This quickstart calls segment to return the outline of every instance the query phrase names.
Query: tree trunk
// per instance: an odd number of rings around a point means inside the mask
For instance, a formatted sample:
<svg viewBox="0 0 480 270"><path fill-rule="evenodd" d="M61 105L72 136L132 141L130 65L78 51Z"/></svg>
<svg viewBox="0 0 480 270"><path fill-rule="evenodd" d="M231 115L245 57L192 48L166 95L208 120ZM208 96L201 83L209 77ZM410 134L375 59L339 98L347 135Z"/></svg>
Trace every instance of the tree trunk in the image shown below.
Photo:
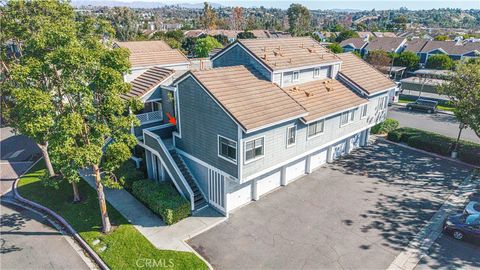
<svg viewBox="0 0 480 270"><path fill-rule="evenodd" d="M94 165L93 168L96 186L97 193L98 197L101 214L103 227L102 229L103 233L107 233L111 231L111 226L108 215L104 191L103 190L103 186L101 182L100 171L98 165Z"/></svg>
<svg viewBox="0 0 480 270"><path fill-rule="evenodd" d="M75 182L70 183L72 184L73 192L73 202L79 202L81 200L80 193L78 188L78 184Z"/></svg>
<svg viewBox="0 0 480 270"><path fill-rule="evenodd" d="M41 149L44 160L50 177L52 177L56 175L53 168L48 152L48 142L44 144L38 144L39 148Z"/></svg>

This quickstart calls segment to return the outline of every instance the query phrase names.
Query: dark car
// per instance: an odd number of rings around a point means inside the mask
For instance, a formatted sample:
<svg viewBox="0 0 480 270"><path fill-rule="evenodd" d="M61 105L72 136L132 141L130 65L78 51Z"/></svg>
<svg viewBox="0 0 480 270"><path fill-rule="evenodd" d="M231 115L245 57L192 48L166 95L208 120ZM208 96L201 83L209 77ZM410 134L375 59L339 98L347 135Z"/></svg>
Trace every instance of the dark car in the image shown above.
<svg viewBox="0 0 480 270"><path fill-rule="evenodd" d="M452 235L456 240L462 240L468 238L480 243L480 214L476 214L472 215L465 214L461 213L463 214L458 214L450 216L446 219L443 225L443 231Z"/></svg>
<svg viewBox="0 0 480 270"><path fill-rule="evenodd" d="M437 101L422 99L418 99L414 102L408 103L405 107L409 110L413 110L424 111L430 113L435 113L437 110L438 103Z"/></svg>

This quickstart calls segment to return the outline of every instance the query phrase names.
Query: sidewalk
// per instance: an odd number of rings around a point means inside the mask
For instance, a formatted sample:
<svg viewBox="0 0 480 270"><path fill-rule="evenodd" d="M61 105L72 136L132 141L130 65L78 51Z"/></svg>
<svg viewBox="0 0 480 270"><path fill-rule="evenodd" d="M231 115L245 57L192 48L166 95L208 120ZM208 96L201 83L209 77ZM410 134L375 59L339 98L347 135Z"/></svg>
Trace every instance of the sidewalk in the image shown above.
<svg viewBox="0 0 480 270"><path fill-rule="evenodd" d="M105 188L104 190L107 201L127 219L141 233L158 249L166 250L185 251L192 252L192 249L184 241L189 239L201 233L226 220L226 218L212 208L208 207L181 221L168 227L157 215L152 212L129 193L123 189L111 189ZM90 170L82 170L80 173L86 182L95 189L95 182L94 178L91 174Z"/></svg>

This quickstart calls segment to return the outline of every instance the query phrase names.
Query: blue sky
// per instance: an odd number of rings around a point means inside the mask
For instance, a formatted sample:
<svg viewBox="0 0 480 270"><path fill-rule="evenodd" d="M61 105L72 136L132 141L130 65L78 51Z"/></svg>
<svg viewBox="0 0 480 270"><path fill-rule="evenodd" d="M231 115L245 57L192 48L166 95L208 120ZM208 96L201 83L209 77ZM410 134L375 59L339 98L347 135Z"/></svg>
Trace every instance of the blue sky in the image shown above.
<svg viewBox="0 0 480 270"><path fill-rule="evenodd" d="M352 0L329 0L293 1L277 0L273 1L263 0L217 0L208 0L208 2L213 2L228 6L242 6L246 7L251 6L259 6L283 8L287 8L293 2L300 3L311 9L365 9L369 10L374 8L377 9L397 9L401 7L406 7L410 9L427 9L451 7L451 8L472 9L480 9L480 0L473 1L471 0L453 0L449 1L435 0L426 1L414 0L402 0L398 1L392 0L385 0L381 1L377 0L372 1ZM120 2L147 2L178 3L201 3L205 1L189 0L113 0Z"/></svg>

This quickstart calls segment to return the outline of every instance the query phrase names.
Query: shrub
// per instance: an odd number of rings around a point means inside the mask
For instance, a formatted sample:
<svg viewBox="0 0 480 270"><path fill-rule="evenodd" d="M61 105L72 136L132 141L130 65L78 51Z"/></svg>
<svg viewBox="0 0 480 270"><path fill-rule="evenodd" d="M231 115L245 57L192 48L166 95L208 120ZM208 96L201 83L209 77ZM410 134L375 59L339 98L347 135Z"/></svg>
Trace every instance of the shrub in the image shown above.
<svg viewBox="0 0 480 270"><path fill-rule="evenodd" d="M445 156L449 156L455 143L455 139L434 133L413 128L399 128L389 132L387 138L392 141L397 142L403 142L412 147L420 149ZM458 156L459 160L475 165L480 165L480 144L473 143L460 140L458 150Z"/></svg>
<svg viewBox="0 0 480 270"><path fill-rule="evenodd" d="M380 123L379 123L372 127L371 132L374 134L386 134L398 128L399 124L400 123L396 120L388 118L384 121Z"/></svg>
<svg viewBox="0 0 480 270"><path fill-rule="evenodd" d="M132 188L132 192L135 197L144 203L147 207L160 216L167 225L173 224L189 216L190 214L190 202L178 194L174 187L169 182L157 183L147 179L133 182Z"/></svg>
<svg viewBox="0 0 480 270"><path fill-rule="evenodd" d="M116 176L119 180L123 187L128 190L131 190L132 186L134 182L145 178L145 173L140 170L137 169L133 161L131 160L127 160L114 172Z"/></svg>

